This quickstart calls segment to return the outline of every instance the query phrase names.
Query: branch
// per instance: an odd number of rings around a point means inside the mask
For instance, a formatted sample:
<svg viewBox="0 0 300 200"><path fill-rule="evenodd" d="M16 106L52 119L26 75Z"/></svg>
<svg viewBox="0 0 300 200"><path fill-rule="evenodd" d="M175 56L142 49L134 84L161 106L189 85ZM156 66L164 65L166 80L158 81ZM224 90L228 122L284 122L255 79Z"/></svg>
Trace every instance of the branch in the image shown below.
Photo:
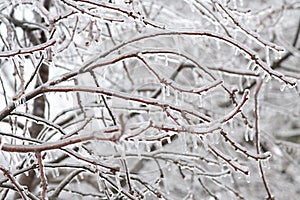
<svg viewBox="0 0 300 200"><path fill-rule="evenodd" d="M248 99L249 97L249 92L250 94L249 90L245 90L244 94L243 94L241 102L233 109L235 110L233 110L221 120L221 123L225 123L229 121L236 115L240 112L241 112L241 109Z"/></svg>
<svg viewBox="0 0 300 200"><path fill-rule="evenodd" d="M16 188L20 194L22 198L22 199L27 200L29 200L28 196L27 196L23 187L23 186L20 185L12 175L10 171L1 166L0 165L0 169L3 173L12 183Z"/></svg>
<svg viewBox="0 0 300 200"><path fill-rule="evenodd" d="M49 198L50 199L57 199L62 190L72 181L72 179L82 172L84 172L84 170L82 169L78 169L73 171L61 182L60 183L56 188L52 194Z"/></svg>
<svg viewBox="0 0 300 200"><path fill-rule="evenodd" d="M39 151L40 152L45 151L52 150L68 146L69 145L80 143L86 141L94 140L109 141L113 141L115 137L107 138L109 137L104 138L97 136L100 132L93 132L95 133L85 134L87 135L77 136L71 137L54 142L46 142L42 144L30 145L17 145L7 144L3 144L2 149L2 151L24 153L35 152Z"/></svg>
<svg viewBox="0 0 300 200"><path fill-rule="evenodd" d="M40 176L41 181L42 195L42 200L44 200L48 197L46 197L47 189L47 184L48 186L47 180L44 169L44 166L42 160L41 152L36 152L36 155L39 166Z"/></svg>
<svg viewBox="0 0 300 200"><path fill-rule="evenodd" d="M66 135L65 131L58 125L57 125L54 123L50 121L40 117L32 115L33 114L26 113L14 112L9 115L21 116L31 120L35 122L36 123L41 123L47 125L45 126L49 126L54 129L61 133L62 135Z"/></svg>
<svg viewBox="0 0 300 200"><path fill-rule="evenodd" d="M84 67L85 68L92 65L94 61L99 59L105 57L113 52L122 48L130 44L140 41L152 38L163 36L183 35L190 36L198 36L207 37L213 39L219 40L225 43L238 49L247 55L245 56L256 63L255 64L259 66L261 69L270 75L277 78L287 84L294 86L296 85L296 82L291 81L288 79L286 79L284 75L276 71L275 71L264 63L254 51L250 49L245 45L234 39L208 31L192 31L188 32L182 31L177 32L175 31L173 32L163 32L146 35L141 36L124 42L120 44L113 47L113 48L98 56L97 56L86 63Z"/></svg>
<svg viewBox="0 0 300 200"><path fill-rule="evenodd" d="M259 119L258 96L264 80L260 79L256 87L256 89L254 95L254 106L255 124L255 142L256 150L257 154L260 154L260 138L259 123ZM270 200L274 199L273 195L271 193L267 182L264 173L261 160L259 160L258 163L258 165L261 176L263 183L263 184L268 195L268 199Z"/></svg>
<svg viewBox="0 0 300 200"><path fill-rule="evenodd" d="M38 52L44 50L52 46L56 43L56 39L50 39L44 43L37 45L36 45L32 47L24 48L17 50L12 50L4 52L0 52L0 58L6 58L18 55L27 54L33 54L34 52Z"/></svg>
<svg viewBox="0 0 300 200"><path fill-rule="evenodd" d="M246 175L249 175L249 170L242 166L238 163L232 160L234 159L230 158L226 155L221 152L214 147L210 145L208 145L208 147L213 153L214 154L218 157L219 157L231 166L235 171L239 171Z"/></svg>

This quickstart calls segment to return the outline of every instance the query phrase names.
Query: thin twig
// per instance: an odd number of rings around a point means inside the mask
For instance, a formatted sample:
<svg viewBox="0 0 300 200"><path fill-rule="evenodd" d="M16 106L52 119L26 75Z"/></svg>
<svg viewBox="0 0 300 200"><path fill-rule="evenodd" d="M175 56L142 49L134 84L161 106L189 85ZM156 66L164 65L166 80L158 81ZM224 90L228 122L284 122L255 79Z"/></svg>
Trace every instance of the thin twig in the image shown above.
<svg viewBox="0 0 300 200"><path fill-rule="evenodd" d="M258 82L254 95L254 105L255 123L255 139L256 153L259 154L260 154L260 139L259 120L259 109L258 96L262 86L263 82L263 81L261 78ZM270 190L265 176L264 173L261 160L258 160L258 165L261 176L263 183L264 186L268 196L268 200L270 200L274 199L273 195L272 195Z"/></svg>

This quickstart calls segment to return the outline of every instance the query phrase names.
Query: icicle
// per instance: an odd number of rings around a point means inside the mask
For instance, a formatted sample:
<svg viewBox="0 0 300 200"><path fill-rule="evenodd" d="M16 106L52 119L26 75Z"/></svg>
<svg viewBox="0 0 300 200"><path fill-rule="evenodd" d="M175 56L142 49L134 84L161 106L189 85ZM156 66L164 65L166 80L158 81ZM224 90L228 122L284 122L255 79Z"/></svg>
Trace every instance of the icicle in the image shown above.
<svg viewBox="0 0 300 200"><path fill-rule="evenodd" d="M175 104L175 105L179 105L178 98L178 91L176 90L174 90Z"/></svg>
<svg viewBox="0 0 300 200"><path fill-rule="evenodd" d="M265 52L266 56L265 54L266 58L266 63L268 67L271 65L270 62L270 52L269 47L265 47Z"/></svg>
<svg viewBox="0 0 300 200"><path fill-rule="evenodd" d="M103 184L104 180L102 180L102 177L100 177L98 178L97 179L98 188L100 192L104 192L105 191L104 182Z"/></svg>
<svg viewBox="0 0 300 200"><path fill-rule="evenodd" d="M165 55L165 66L168 66L169 64L169 60L167 55Z"/></svg>
<svg viewBox="0 0 300 200"><path fill-rule="evenodd" d="M235 127L234 126L234 122L235 121L231 120L227 123L229 123L229 127L231 131L232 129L232 133Z"/></svg>
<svg viewBox="0 0 300 200"><path fill-rule="evenodd" d="M202 95L199 95L199 106L197 107L202 108L203 106L203 100Z"/></svg>
<svg viewBox="0 0 300 200"><path fill-rule="evenodd" d="M106 68L103 72L103 75L102 75L104 82L106 79L106 73L107 69Z"/></svg>
<svg viewBox="0 0 300 200"><path fill-rule="evenodd" d="M186 133L182 133L181 136L182 134L182 140L183 148L183 152L186 152L184 153L188 152L187 143L187 137L186 139L187 135Z"/></svg>
<svg viewBox="0 0 300 200"><path fill-rule="evenodd" d="M180 103L182 103L183 104L185 100L184 95L184 93L182 92L178 93L180 94Z"/></svg>
<svg viewBox="0 0 300 200"><path fill-rule="evenodd" d="M209 140L208 142L207 135L203 135L202 143L203 143L205 151L206 150L208 150Z"/></svg>
<svg viewBox="0 0 300 200"><path fill-rule="evenodd" d="M53 171L53 176L54 178L59 177L60 173L59 174L59 169L58 168L54 168Z"/></svg>
<svg viewBox="0 0 300 200"><path fill-rule="evenodd" d="M289 84L287 84L288 88L292 89L293 88L294 88L298 85L299 86L299 84L297 84L298 83L296 81L292 80L291 81L291 82L295 82L296 84L293 85Z"/></svg>
<svg viewBox="0 0 300 200"><path fill-rule="evenodd" d="M285 90L286 86L285 82L284 84L283 82L282 85L280 87L280 91L283 92Z"/></svg>
<svg viewBox="0 0 300 200"><path fill-rule="evenodd" d="M244 1L243 0L239 0L239 3L242 8L244 5Z"/></svg>
<svg viewBox="0 0 300 200"><path fill-rule="evenodd" d="M270 163L269 159L266 159L262 161L263 167L267 169L271 169Z"/></svg>
<svg viewBox="0 0 300 200"><path fill-rule="evenodd" d="M209 134L207 134L207 139L210 144L214 144L214 136L213 135L215 134L211 133Z"/></svg>
<svg viewBox="0 0 300 200"><path fill-rule="evenodd" d="M251 86L251 82L249 77L245 77L247 85L247 87L250 87Z"/></svg>
<svg viewBox="0 0 300 200"><path fill-rule="evenodd" d="M28 170L24 172L25 176L28 177L29 175L29 171ZM0 150L1 150L1 149L0 148Z"/></svg>
<svg viewBox="0 0 300 200"><path fill-rule="evenodd" d="M158 150L162 149L162 141L158 140L156 143L157 149L160 149Z"/></svg>
<svg viewBox="0 0 300 200"><path fill-rule="evenodd" d="M38 62L37 56L38 58L39 56L39 55L35 53L34 53L30 55L32 56L31 57L33 64L37 64Z"/></svg>
<svg viewBox="0 0 300 200"><path fill-rule="evenodd" d="M151 149L152 143L148 142L145 143L146 147L146 151L148 152L151 152Z"/></svg>
<svg viewBox="0 0 300 200"><path fill-rule="evenodd" d="M191 9L192 14L193 13L197 12L196 11L194 4L190 3L190 5L189 5Z"/></svg>
<svg viewBox="0 0 300 200"><path fill-rule="evenodd" d="M47 59L47 54L46 50L42 50L40 51L44 59Z"/></svg>
<svg viewBox="0 0 300 200"><path fill-rule="evenodd" d="M94 172L95 173L99 170L97 166L98 165L92 164L94 165L90 165L90 171Z"/></svg>
<svg viewBox="0 0 300 200"><path fill-rule="evenodd" d="M265 71L264 78L265 82L268 83L271 79L272 77L266 72Z"/></svg>
<svg viewBox="0 0 300 200"><path fill-rule="evenodd" d="M140 143L138 139L134 139L134 145L137 151L136 150L138 157L138 159L141 160L141 152Z"/></svg>
<svg viewBox="0 0 300 200"><path fill-rule="evenodd" d="M197 68L193 68L193 70L192 74L195 82L195 86L199 85L200 81L199 83L199 77L197 72Z"/></svg>
<svg viewBox="0 0 300 200"><path fill-rule="evenodd" d="M100 40L101 32L101 30L97 29L95 36L95 40L94 40L97 44Z"/></svg>
<svg viewBox="0 0 300 200"><path fill-rule="evenodd" d="M171 172L172 170L172 163L168 162L167 163L166 168L168 172Z"/></svg>
<svg viewBox="0 0 300 200"><path fill-rule="evenodd" d="M94 92L93 94L93 98L92 103L97 103L98 101L98 93Z"/></svg>
<svg viewBox="0 0 300 200"><path fill-rule="evenodd" d="M246 130L244 133L244 138L247 143L249 140L249 128L247 125Z"/></svg>
<svg viewBox="0 0 300 200"><path fill-rule="evenodd" d="M16 108L17 107L21 105L25 105L26 99L24 95L22 95L22 96L15 100L13 102Z"/></svg>
<svg viewBox="0 0 300 200"><path fill-rule="evenodd" d="M135 138L134 141L134 145L137 150L139 149L139 143L138 139Z"/></svg>
<svg viewBox="0 0 300 200"><path fill-rule="evenodd" d="M280 60L281 59L283 54L284 54L284 51L276 51L275 49L274 54L275 52L275 58L276 60Z"/></svg>
<svg viewBox="0 0 300 200"><path fill-rule="evenodd" d="M257 65L253 63L250 67L250 70L253 71L257 71L258 67Z"/></svg>
<svg viewBox="0 0 300 200"><path fill-rule="evenodd" d="M8 57L7 60L8 58L8 62L10 66L14 66L14 57Z"/></svg>
<svg viewBox="0 0 300 200"><path fill-rule="evenodd" d="M158 63L159 57L158 55L155 55L154 58L155 63Z"/></svg>
<svg viewBox="0 0 300 200"><path fill-rule="evenodd" d="M250 60L247 65L247 69L252 70L254 62L252 61L254 60Z"/></svg>
<svg viewBox="0 0 300 200"><path fill-rule="evenodd" d="M198 142L196 138L195 138L191 141L193 141L193 147L195 150L198 149Z"/></svg>
<svg viewBox="0 0 300 200"><path fill-rule="evenodd" d="M161 179L163 180L161 180L163 184L164 189L164 193L165 192L167 196L170 196L170 190L168 186L168 184L165 177L163 178Z"/></svg>
<svg viewBox="0 0 300 200"><path fill-rule="evenodd" d="M243 91L244 90L243 85L243 76L239 78L239 82L238 87L239 87L239 91Z"/></svg>
<svg viewBox="0 0 300 200"><path fill-rule="evenodd" d="M73 178L75 179L75 181L77 184L78 185L82 184L80 182L80 181L77 176Z"/></svg>
<svg viewBox="0 0 300 200"><path fill-rule="evenodd" d="M219 133L213 133L213 140L214 144L219 144L219 138L220 140Z"/></svg>
<svg viewBox="0 0 300 200"><path fill-rule="evenodd" d="M24 64L26 59L25 60L25 55L24 54L20 54L19 57L20 58L19 61L20 62L23 64Z"/></svg>
<svg viewBox="0 0 300 200"><path fill-rule="evenodd" d="M39 178L40 178L39 168L36 168L34 169L35 175L38 179Z"/></svg>
<svg viewBox="0 0 300 200"><path fill-rule="evenodd" d="M259 67L257 67L255 73L257 75L259 75L262 71L263 70Z"/></svg>
<svg viewBox="0 0 300 200"><path fill-rule="evenodd" d="M97 94L96 97L97 95L96 102L98 104L102 103L101 102L101 94L100 96L97 92Z"/></svg>
<svg viewBox="0 0 300 200"><path fill-rule="evenodd" d="M168 86L166 86L166 96L170 96L170 87Z"/></svg>
<svg viewBox="0 0 300 200"><path fill-rule="evenodd" d="M121 191L122 189L121 182L120 184L121 177L120 179L120 174L121 173L117 172L115 174L115 180L118 190Z"/></svg>
<svg viewBox="0 0 300 200"><path fill-rule="evenodd" d="M168 144L171 144L171 136L168 135L166 138Z"/></svg>
<svg viewBox="0 0 300 200"><path fill-rule="evenodd" d="M162 93L162 100L165 101L166 99L166 85L163 84L162 87L161 91Z"/></svg>
<svg viewBox="0 0 300 200"><path fill-rule="evenodd" d="M262 172L261 174L261 170L258 170L259 174L259 177L263 177Z"/></svg>
<svg viewBox="0 0 300 200"><path fill-rule="evenodd" d="M126 152L125 145L120 144L120 145L117 146L118 151L121 155L121 158L124 160L126 160Z"/></svg>
<svg viewBox="0 0 300 200"><path fill-rule="evenodd" d="M26 101L26 98L24 94L20 97L20 103L21 105L25 105Z"/></svg>
<svg viewBox="0 0 300 200"><path fill-rule="evenodd" d="M235 48L235 52L234 54L236 57L239 53L239 49L237 48Z"/></svg>
<svg viewBox="0 0 300 200"><path fill-rule="evenodd" d="M229 176L230 180L231 184L237 183L236 182L232 175ZM228 168L225 164L224 166L226 167L224 167L227 171Z"/></svg>
<svg viewBox="0 0 300 200"><path fill-rule="evenodd" d="M28 187L24 187L23 190L26 196L29 196L30 194L29 190L26 188Z"/></svg>
<svg viewBox="0 0 300 200"><path fill-rule="evenodd" d="M248 133L250 142L251 141L255 140L254 139L254 137L255 133L253 128L249 128Z"/></svg>
<svg viewBox="0 0 300 200"><path fill-rule="evenodd" d="M196 37L192 37L191 40L191 44L194 46L198 45L198 43L196 39Z"/></svg>

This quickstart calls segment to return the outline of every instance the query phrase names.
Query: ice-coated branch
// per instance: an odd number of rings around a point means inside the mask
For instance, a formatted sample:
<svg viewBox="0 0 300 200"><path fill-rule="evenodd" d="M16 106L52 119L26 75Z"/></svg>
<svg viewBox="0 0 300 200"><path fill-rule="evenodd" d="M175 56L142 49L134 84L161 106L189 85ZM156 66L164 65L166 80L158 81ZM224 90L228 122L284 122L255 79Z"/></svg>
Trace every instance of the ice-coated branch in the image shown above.
<svg viewBox="0 0 300 200"><path fill-rule="evenodd" d="M235 150L241 152L247 157L254 158L252 159L258 160L262 160L269 159L271 155L270 153L260 154L255 155L250 152L240 145L232 140L228 134L222 130L221 129L220 133L223 137L225 141L229 143Z"/></svg>
<svg viewBox="0 0 300 200"><path fill-rule="evenodd" d="M298 14L299 2L285 3L269 0L261 1L179 0L151 1L129 0L106 1L88 0L46 0L39 2L26 0L1 3L0 55L0 170L4 175L0 179L0 199L47 199L52 200L60 198L133 199L190 199L199 197L217 199L229 198L244 199L248 198L261 199L265 194L270 199L284 197L273 188L281 187L295 196L298 176L294 173L297 166L297 144L280 140L291 138L285 134L296 133L298 129L298 88L294 87L300 80L294 64L299 55L298 50L300 26ZM252 181L261 180L262 187L257 187ZM284 183L292 176L294 185ZM264 166L268 161L273 167L267 170ZM287 172L286 166L277 165L283 161L289 167ZM280 86L288 86L285 91L279 91Z"/></svg>
<svg viewBox="0 0 300 200"><path fill-rule="evenodd" d="M245 53L246 57L247 58L251 60L264 71L274 77L282 81L286 84L293 86L297 85L296 84L295 82L288 79L282 74L272 69L264 63L256 53L245 45L240 42L239 41L232 38L209 31L170 31L162 31L164 32L159 32L157 33L140 36L124 42L120 44L115 46L109 50L100 55L93 58L84 65L87 67L91 65L92 65L94 61L107 56L113 52L122 48L130 44L140 41L152 38L167 36L199 36L217 40L221 41L227 44L236 48L242 52Z"/></svg>
<svg viewBox="0 0 300 200"><path fill-rule="evenodd" d="M44 165L42 159L43 159L41 153L42 152L37 152L35 153L36 155L39 167L40 176L41 182L41 186L42 190L41 194L42 194L41 196L42 200L45 200L47 197L47 188L48 184L45 172Z"/></svg>
<svg viewBox="0 0 300 200"><path fill-rule="evenodd" d="M2 149L2 151L24 153L35 152L39 151L39 152L57 149L68 146L74 144L80 143L85 141L96 140L108 141L112 141L114 140L114 136L110 138L108 137L100 137L95 133L92 133L81 136L75 136L64 139L54 142L46 142L42 144L32 145L19 145L7 144L3 144Z"/></svg>
<svg viewBox="0 0 300 200"><path fill-rule="evenodd" d="M17 50L11 50L3 52L0 52L0 58L7 58L24 54L24 55L31 54L45 50L50 47L56 44L56 39L50 39L44 43L31 47L25 47L21 49Z"/></svg>
<svg viewBox="0 0 300 200"><path fill-rule="evenodd" d="M82 155L78 153L73 150L67 149L62 149L62 151L63 151L71 157L72 157L80 161L82 161L86 163L88 163L94 166L98 166L104 169L109 172L107 172L105 173L113 174L120 170L119 167L111 166L107 164L105 164L101 162L88 157L82 156Z"/></svg>
<svg viewBox="0 0 300 200"><path fill-rule="evenodd" d="M241 110L243 106L247 101L249 98L249 92L250 94L249 90L245 90L244 94L243 94L241 102L229 113L221 120L221 123L225 123L229 121L234 117L240 112L241 112Z"/></svg>
<svg viewBox="0 0 300 200"><path fill-rule="evenodd" d="M164 29L164 27L160 25L158 25L151 21L141 16L141 13L136 13L132 11L134 10L128 10L117 5L113 4L107 4L101 3L97 1L91 0L76 0L76 2L81 2L86 4L89 5L97 6L98 8L102 8L113 11L117 13L119 13L123 15L127 18L133 18L131 19L136 20L140 19L145 25L149 25L156 28L163 29ZM122 19L114 19L106 17L101 17L98 15L96 15L89 11L84 9L79 6L75 5L68 0L63 0L63 2L72 7L82 12L92 16L93 17L99 17L105 20L113 22L114 21L119 22L123 22L126 20Z"/></svg>
<svg viewBox="0 0 300 200"><path fill-rule="evenodd" d="M217 81L213 82L210 86L205 86L201 88L183 88L185 87L175 85L172 80L169 80L160 76L146 61L144 58L142 58L138 53L136 57L142 61L144 63L148 70L152 72L155 76L163 85L168 86L180 92L187 93L197 94L202 95L200 94L206 93L212 89L222 84L224 82L222 81Z"/></svg>
<svg viewBox="0 0 300 200"><path fill-rule="evenodd" d="M110 185L116 190L121 193L129 199L134 200L135 200L135 197L134 196L123 189L122 188L118 188L118 186L113 182L115 181L110 180L112 179L106 176L107 175L100 173L102 172L98 172L98 175Z"/></svg>
<svg viewBox="0 0 300 200"><path fill-rule="evenodd" d="M26 194L24 187L21 185L19 183L12 175L10 171L5 168L1 165L0 164L0 169L3 173L11 182L16 188L17 190L20 194L23 200L29 200L29 198Z"/></svg>
<svg viewBox="0 0 300 200"><path fill-rule="evenodd" d="M249 36L264 46L270 47L271 48L277 51L284 51L284 49L283 48L272 43L263 39L263 38L259 36L255 33L251 32L251 31L246 29L243 24L238 21L233 15L230 10L225 7L221 4L215 0L211 0L211 1L215 6L218 10L220 10L225 13L234 24L247 35Z"/></svg>
<svg viewBox="0 0 300 200"><path fill-rule="evenodd" d="M30 120L36 123L40 123L50 127L56 130L63 135L66 135L65 130L64 132L63 128L56 124L48 120L47 119L32 115L33 114L26 113L14 112L9 115L16 116L20 116Z"/></svg>
<svg viewBox="0 0 300 200"><path fill-rule="evenodd" d="M57 198L62 191L72 180L73 179L78 175L81 173L85 172L84 171L83 169L79 169L72 171L64 180L60 182L60 183L55 189L49 197L49 199L53 199Z"/></svg>
<svg viewBox="0 0 300 200"><path fill-rule="evenodd" d="M193 111L186 109L184 109L179 106L174 105L170 104L167 104L158 100L134 95L128 95L127 93L106 89L94 87L87 87L67 86L51 86L43 89L43 92L73 92L78 91L92 93L97 93L126 100L133 101L153 106L161 107L162 109L166 108L166 107L178 112L181 113L183 112L196 117L200 119L205 122L207 122L211 121L211 119L203 114ZM0 115L1 117L1 112Z"/></svg>
<svg viewBox="0 0 300 200"><path fill-rule="evenodd" d="M211 145L208 145L209 150L215 155L218 157L219 157L231 166L235 171L239 171L244 174L247 175L249 175L249 169L243 166L242 166L227 155L222 152L215 147Z"/></svg>
<svg viewBox="0 0 300 200"><path fill-rule="evenodd" d="M255 124L255 142L256 150L257 154L260 154L260 144L261 146L260 140L260 136L259 117L259 104L258 99L259 93L261 90L263 84L263 80L261 79L260 79L256 87L254 95L254 106ZM264 187L270 200L274 199L273 195L272 195L266 179L263 168L261 160L258 160L258 166L260 174L261 174L261 178L263 182Z"/></svg>

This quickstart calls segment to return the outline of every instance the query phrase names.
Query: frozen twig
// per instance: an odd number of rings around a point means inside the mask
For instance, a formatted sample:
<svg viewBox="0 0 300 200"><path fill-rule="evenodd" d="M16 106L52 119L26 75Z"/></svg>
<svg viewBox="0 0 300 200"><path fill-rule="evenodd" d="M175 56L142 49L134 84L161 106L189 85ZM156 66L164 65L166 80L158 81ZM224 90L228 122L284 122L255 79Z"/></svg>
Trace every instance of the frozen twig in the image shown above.
<svg viewBox="0 0 300 200"><path fill-rule="evenodd" d="M15 56L25 54L25 55L30 54L32 54L36 52L41 52L39 51L45 50L50 47L54 45L56 42L56 40L55 39L51 39L46 42L32 47L24 48L17 50L13 50L2 52L0 52L0 58L6 58Z"/></svg>
<svg viewBox="0 0 300 200"><path fill-rule="evenodd" d="M255 139L256 153L259 154L260 154L260 145L261 145L260 141L260 137L259 118L259 104L258 99L259 93L261 89L263 82L263 81L264 80L260 79L256 87L256 89L254 95L254 105L255 123ZM258 166L264 186L268 196L268 199L270 200L274 199L273 195L272 195L266 179L263 168L261 160L258 160Z"/></svg>
<svg viewBox="0 0 300 200"><path fill-rule="evenodd" d="M19 183L12 175L11 172L2 166L0 166L0 169L3 173L12 183L16 188L20 194L23 200L29 200L29 198L26 194L25 190Z"/></svg>
<svg viewBox="0 0 300 200"><path fill-rule="evenodd" d="M50 199L54 199L57 198L62 191L74 178L75 177L79 174L85 171L82 169L78 169L73 171L61 182L60 183L55 189L49 197Z"/></svg>
<svg viewBox="0 0 300 200"><path fill-rule="evenodd" d="M42 200L48 199L47 198L47 187L48 185L46 176L44 167L42 159L43 159L41 153L42 152L36 152L36 155L39 167L41 183L42 192L40 193L43 195L41 195Z"/></svg>

